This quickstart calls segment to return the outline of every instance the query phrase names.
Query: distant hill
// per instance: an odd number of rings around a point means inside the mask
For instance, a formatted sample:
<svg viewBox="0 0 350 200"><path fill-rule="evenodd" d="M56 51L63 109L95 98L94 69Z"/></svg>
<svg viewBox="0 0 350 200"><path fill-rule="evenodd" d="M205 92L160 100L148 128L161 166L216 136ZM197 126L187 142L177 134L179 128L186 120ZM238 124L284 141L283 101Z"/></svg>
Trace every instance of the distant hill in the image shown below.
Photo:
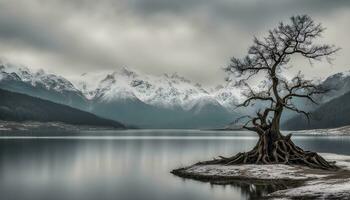
<svg viewBox="0 0 350 200"><path fill-rule="evenodd" d="M126 128L121 123L114 121L101 118L93 114L83 111L64 105L59 104L46 100L30 96L23 94L12 92L0 89L0 120L13 121L29 121L50 122L55 121L62 122L70 124L79 125L106 126L117 128Z"/></svg>
<svg viewBox="0 0 350 200"><path fill-rule="evenodd" d="M284 123L282 127L287 130L298 130L309 129L330 128L334 128L347 125L350 125L350 92L348 92L343 95L334 99L333 99L326 103L322 105L314 111L312 113L312 119L310 120L310 124L308 124L306 118L300 115L292 118Z"/></svg>

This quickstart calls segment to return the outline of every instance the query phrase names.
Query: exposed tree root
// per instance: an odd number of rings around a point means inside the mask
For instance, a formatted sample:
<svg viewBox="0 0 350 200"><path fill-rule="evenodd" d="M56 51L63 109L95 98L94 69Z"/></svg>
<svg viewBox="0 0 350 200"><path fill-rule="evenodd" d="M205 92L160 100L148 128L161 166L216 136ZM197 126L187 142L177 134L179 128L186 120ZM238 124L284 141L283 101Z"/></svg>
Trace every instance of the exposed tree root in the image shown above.
<svg viewBox="0 0 350 200"><path fill-rule="evenodd" d="M219 156L219 158L214 158L213 160L196 163L199 164L221 164L225 165L246 164L284 164L303 165L308 167L321 169L328 170L333 170L338 169L335 163L328 162L322 157L315 152L305 151L300 148L294 144L291 140L291 135L280 137L282 138L272 141L266 134L262 134L256 146L249 152L239 153L234 156L230 157Z"/></svg>

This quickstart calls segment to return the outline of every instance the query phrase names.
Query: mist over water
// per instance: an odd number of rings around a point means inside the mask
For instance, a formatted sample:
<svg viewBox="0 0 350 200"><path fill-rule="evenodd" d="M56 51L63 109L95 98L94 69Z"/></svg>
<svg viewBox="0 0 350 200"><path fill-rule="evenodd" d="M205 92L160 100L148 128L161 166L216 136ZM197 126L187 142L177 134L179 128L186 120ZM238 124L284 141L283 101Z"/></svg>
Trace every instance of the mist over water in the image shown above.
<svg viewBox="0 0 350 200"><path fill-rule="evenodd" d="M0 193L2 199L20 199L27 200L50 199L55 200L68 199L89 200L95 199L108 200L115 199L122 200L137 199L150 200L160 200L165 199L170 200L249 199L254 192L250 192L237 186L223 186L183 179L170 174L171 169L192 164L201 160L207 160L219 155L229 156L238 152L248 150L255 145L257 138L249 133L239 132L189 131L175 130L137 131L122 132L96 132L80 135L72 138L68 137L44 138L0 138ZM295 136L294 141L302 147L319 152L328 152L350 155L350 137L343 137Z"/></svg>

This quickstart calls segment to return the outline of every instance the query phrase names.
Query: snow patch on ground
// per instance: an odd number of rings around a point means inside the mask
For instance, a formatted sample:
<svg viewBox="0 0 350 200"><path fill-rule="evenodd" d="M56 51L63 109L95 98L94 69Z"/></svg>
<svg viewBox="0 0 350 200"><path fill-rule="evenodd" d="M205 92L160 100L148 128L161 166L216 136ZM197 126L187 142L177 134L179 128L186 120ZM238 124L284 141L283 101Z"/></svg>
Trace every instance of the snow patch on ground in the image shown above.
<svg viewBox="0 0 350 200"><path fill-rule="evenodd" d="M350 176L349 171L344 171L337 174L330 174L319 179L310 180L306 181L304 185L300 186L300 187L277 191L268 196L275 197L282 197L280 198L274 198L277 199L290 199L290 198L294 199L304 197L309 197L313 199L350 199ZM344 170L350 170L350 156L334 154L325 153L320 154L327 160L332 161L336 161L337 166L341 167L343 171Z"/></svg>
<svg viewBox="0 0 350 200"><path fill-rule="evenodd" d="M321 153L322 157L329 161L335 161L337 166L341 167L343 169L350 170L350 156L346 155L342 155L329 153Z"/></svg>
<svg viewBox="0 0 350 200"><path fill-rule="evenodd" d="M316 199L349 199L350 195L350 179L348 178L346 179L331 179L326 181L322 180L319 180L309 181L303 186L291 189L283 190L278 191L271 194L268 196L282 196L282 199L287 199L284 197L294 198L294 199L299 197L306 196ZM279 198L274 198L277 199Z"/></svg>
<svg viewBox="0 0 350 200"><path fill-rule="evenodd" d="M277 165L231 165L227 166L221 165L196 165L192 166L185 171L187 172L199 175L212 176L219 176L236 178L237 177L244 177L248 179L252 179L273 180L277 179L300 180L304 180L312 178L318 178L326 176L321 174L316 174L304 173L304 167L298 167L286 165L279 164Z"/></svg>
<svg viewBox="0 0 350 200"><path fill-rule="evenodd" d="M350 156L327 153L320 153L327 161L335 161L337 166L339 166L341 169L337 171L328 171L313 169L301 166L281 165L283 164L273 165L232 165L228 166L218 165L194 165L183 169L185 173L191 174L196 177L204 177L209 181L211 176L214 179L222 178L236 180L272 180L272 181L276 180L305 181L301 185L291 188L274 192L268 195L269 198L276 199L302 199L307 197L311 199L350 199Z"/></svg>

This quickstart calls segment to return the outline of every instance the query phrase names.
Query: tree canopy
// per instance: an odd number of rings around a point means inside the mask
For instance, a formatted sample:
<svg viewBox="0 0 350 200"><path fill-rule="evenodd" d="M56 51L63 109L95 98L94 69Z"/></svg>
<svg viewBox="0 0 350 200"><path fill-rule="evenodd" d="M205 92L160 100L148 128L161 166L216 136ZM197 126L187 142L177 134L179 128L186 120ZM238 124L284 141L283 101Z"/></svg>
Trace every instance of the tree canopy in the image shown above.
<svg viewBox="0 0 350 200"><path fill-rule="evenodd" d="M311 80L306 80L300 71L294 78L286 79L282 73L289 68L289 64L292 58L298 55L308 60L312 63L314 61L321 61L323 57L330 63L332 59L330 56L339 50L336 46L325 44L317 44L317 40L325 30L323 26L314 22L310 17L306 15L294 16L290 18L290 23L286 24L282 22L275 28L269 31L267 36L262 39L254 38L253 45L249 48L248 53L244 58L239 58L233 57L230 63L225 69L229 74L233 74L237 79L237 85L246 88L243 94L246 98L243 103L237 106L244 107L251 105L255 101L264 101L270 103L269 107L262 111L258 111L255 117L249 116L249 122L242 127L255 131L260 134L264 132L267 128L271 128L276 131L279 131L280 118L283 110L287 109L298 113L303 114L309 118L309 113L298 108L291 100L294 98L301 98L306 99L313 103L317 103L313 97L315 95L327 92L327 88L322 88ZM249 82L250 79L259 78L258 74L262 74L265 76L258 89L254 88ZM249 123L254 126L248 126Z"/></svg>

